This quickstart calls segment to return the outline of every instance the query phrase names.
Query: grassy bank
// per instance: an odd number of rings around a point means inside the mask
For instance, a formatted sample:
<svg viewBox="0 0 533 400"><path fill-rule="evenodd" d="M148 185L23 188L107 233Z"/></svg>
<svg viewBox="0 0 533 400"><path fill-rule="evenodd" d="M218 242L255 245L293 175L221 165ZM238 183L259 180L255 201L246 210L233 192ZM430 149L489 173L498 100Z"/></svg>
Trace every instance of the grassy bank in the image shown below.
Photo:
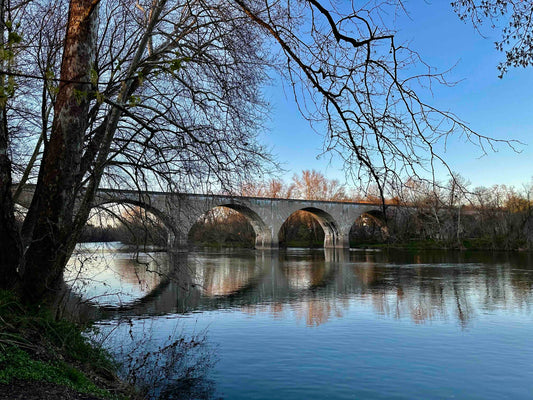
<svg viewBox="0 0 533 400"><path fill-rule="evenodd" d="M48 310L24 308L10 292L0 291L0 399L16 398L37 399L55 398L60 399L116 399L135 398L135 393L118 379L115 372L117 367L107 352L83 336L82 332L85 327L63 320L56 320Z"/></svg>

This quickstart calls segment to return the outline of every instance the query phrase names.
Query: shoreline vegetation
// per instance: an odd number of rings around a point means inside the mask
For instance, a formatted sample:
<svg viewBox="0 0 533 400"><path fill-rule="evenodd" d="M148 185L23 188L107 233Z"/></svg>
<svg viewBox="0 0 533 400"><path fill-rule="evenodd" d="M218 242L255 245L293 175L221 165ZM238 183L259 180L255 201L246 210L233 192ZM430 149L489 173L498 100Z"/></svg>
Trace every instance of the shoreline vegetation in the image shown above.
<svg viewBox="0 0 533 400"><path fill-rule="evenodd" d="M397 250L420 251L428 250L457 251L483 251L506 252L529 252L533 250L524 247L508 248L504 246L499 247L489 240L475 238L473 239L465 239L458 242L451 242L428 240L416 240L404 242L384 243L365 243L351 244L350 249L386 249Z"/></svg>
<svg viewBox="0 0 533 400"><path fill-rule="evenodd" d="M522 242L514 243L508 243L503 237L495 240L491 238L466 238L459 241L441 241L430 239L415 239L407 241L387 242L372 242L364 241L356 242L350 241L350 249L392 249L417 251L422 250L445 250L468 251L529 252L533 251L527 244ZM245 249L254 249L254 244L251 242L234 242L230 240L225 242L213 241L196 241L190 244L190 248L203 248L220 249L224 248ZM286 241L280 244L280 249L298 248L319 249L323 248L323 241L317 240L309 240L302 239L296 240ZM158 252L164 252L168 250L168 246L147 244L142 246L143 251ZM123 251L134 251L140 249L133 242L123 246ZM88 243L117 242L116 240L96 240L81 243Z"/></svg>
<svg viewBox="0 0 533 400"><path fill-rule="evenodd" d="M90 329L90 325L73 323L65 319L58 319L45 307L29 308L18 302L14 294L9 291L0 291L0 399L81 399L85 400L102 399L142 399L132 386L118 377L118 365L107 351L84 335L85 329Z"/></svg>
<svg viewBox="0 0 533 400"><path fill-rule="evenodd" d="M416 240L401 242L366 242L350 243L350 249L380 249L403 250L416 251L433 250L471 251L485 251L508 252L529 252L533 250L523 247L508 248L503 244L493 243L490 239L476 238L471 239L464 239L459 242L453 242L429 240ZM194 248L210 248L214 249L229 248L242 248L253 249L254 246L241 243L202 242L195 244ZM323 249L323 242L311 242L295 240L285 243L280 249L300 248L315 249Z"/></svg>
<svg viewBox="0 0 533 400"><path fill-rule="evenodd" d="M462 250L485 251L533 251L533 244L528 220L526 227L509 234L492 234L475 237L447 238L441 239L430 237L424 238L416 237L408 240L405 235L394 233L395 227L386 227L379 222L369 221L355 224L350 233L350 248L380 248L422 250ZM244 248L253 249L255 245L255 233L246 221L240 221L236 225L233 221L221 220L217 226L207 226L203 224L198 224L194 226L189 237L189 247L217 248ZM280 236L280 248L323 248L324 234L317 221L294 222L283 227ZM115 227L101 236L102 229L89 226L83 242L87 243L98 242L119 242L124 243L125 248L141 248L153 251L165 251L168 247L164 240L147 240L143 237L116 234Z"/></svg>

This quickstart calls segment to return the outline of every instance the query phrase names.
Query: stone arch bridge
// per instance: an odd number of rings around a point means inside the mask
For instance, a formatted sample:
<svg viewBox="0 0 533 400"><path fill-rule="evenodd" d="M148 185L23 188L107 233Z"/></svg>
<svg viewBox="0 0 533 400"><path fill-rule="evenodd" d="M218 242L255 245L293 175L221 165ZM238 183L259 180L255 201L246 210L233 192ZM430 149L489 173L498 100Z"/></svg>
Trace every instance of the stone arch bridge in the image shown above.
<svg viewBox="0 0 533 400"><path fill-rule="evenodd" d="M349 232L354 222L364 213L382 213L382 205L363 203L252 197L194 194L108 189L99 189L92 207L101 207L107 204L129 204L141 207L157 216L166 226L169 232L169 248L178 250L187 248L188 234L194 223L209 210L220 206L230 208L243 214L251 224L256 234L255 247L259 249L277 248L279 244L278 235L281 227L291 214L300 210L307 211L314 215L322 227L325 235L324 248L349 248ZM26 184L17 200L18 205L29 208L35 187Z"/></svg>

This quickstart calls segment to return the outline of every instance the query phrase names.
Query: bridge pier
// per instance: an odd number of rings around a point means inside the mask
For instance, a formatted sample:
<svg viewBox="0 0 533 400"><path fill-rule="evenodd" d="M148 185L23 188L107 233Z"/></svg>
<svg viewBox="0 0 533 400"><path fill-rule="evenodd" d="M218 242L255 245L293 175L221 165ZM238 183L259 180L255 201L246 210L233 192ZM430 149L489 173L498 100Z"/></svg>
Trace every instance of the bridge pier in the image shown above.
<svg viewBox="0 0 533 400"><path fill-rule="evenodd" d="M172 251L183 252L188 251L188 235L181 232L177 234L173 230L169 230L167 238L167 249Z"/></svg>
<svg viewBox="0 0 533 400"><path fill-rule="evenodd" d="M325 233L324 242L324 248L335 248L344 249L349 248L349 239L347 235L337 234L336 235L329 232Z"/></svg>
<svg viewBox="0 0 533 400"><path fill-rule="evenodd" d="M335 246L335 248L345 249L349 249L350 247L349 239L349 235L352 225L354 221L350 220L343 220L345 221L340 221L340 223L338 227L338 235L337 240Z"/></svg>
<svg viewBox="0 0 533 400"><path fill-rule="evenodd" d="M349 257L350 253L348 248L325 248L324 251L325 261L328 262L344 262L349 261Z"/></svg>
<svg viewBox="0 0 533 400"><path fill-rule="evenodd" d="M260 232L256 234L255 248L263 250L272 249L279 249L279 241L278 234L272 234L269 232Z"/></svg>
<svg viewBox="0 0 533 400"><path fill-rule="evenodd" d="M342 234L337 232L336 234L331 232L325 232L324 243L324 248L329 249L327 248L349 249L349 238L347 234Z"/></svg>

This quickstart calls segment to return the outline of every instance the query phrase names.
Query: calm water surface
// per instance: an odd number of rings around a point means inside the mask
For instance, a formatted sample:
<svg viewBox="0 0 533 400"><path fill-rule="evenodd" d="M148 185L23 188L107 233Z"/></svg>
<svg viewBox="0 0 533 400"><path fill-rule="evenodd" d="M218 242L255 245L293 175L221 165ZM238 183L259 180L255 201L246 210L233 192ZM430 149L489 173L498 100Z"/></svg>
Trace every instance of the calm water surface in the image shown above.
<svg viewBox="0 0 533 400"><path fill-rule="evenodd" d="M71 264L71 272L67 275L76 289L93 302L109 306L106 315L98 324L110 350L120 356L157 350L175 336L206 336L207 343L202 350L215 365L196 381L202 388L176 389L172 377L158 387L168 398L255 399L533 399L533 259L525 254L448 253L441 252L425 253L352 251L294 250L275 252L247 251L203 251L171 259L164 253L135 254L118 252L112 247L104 251L83 250Z"/></svg>

